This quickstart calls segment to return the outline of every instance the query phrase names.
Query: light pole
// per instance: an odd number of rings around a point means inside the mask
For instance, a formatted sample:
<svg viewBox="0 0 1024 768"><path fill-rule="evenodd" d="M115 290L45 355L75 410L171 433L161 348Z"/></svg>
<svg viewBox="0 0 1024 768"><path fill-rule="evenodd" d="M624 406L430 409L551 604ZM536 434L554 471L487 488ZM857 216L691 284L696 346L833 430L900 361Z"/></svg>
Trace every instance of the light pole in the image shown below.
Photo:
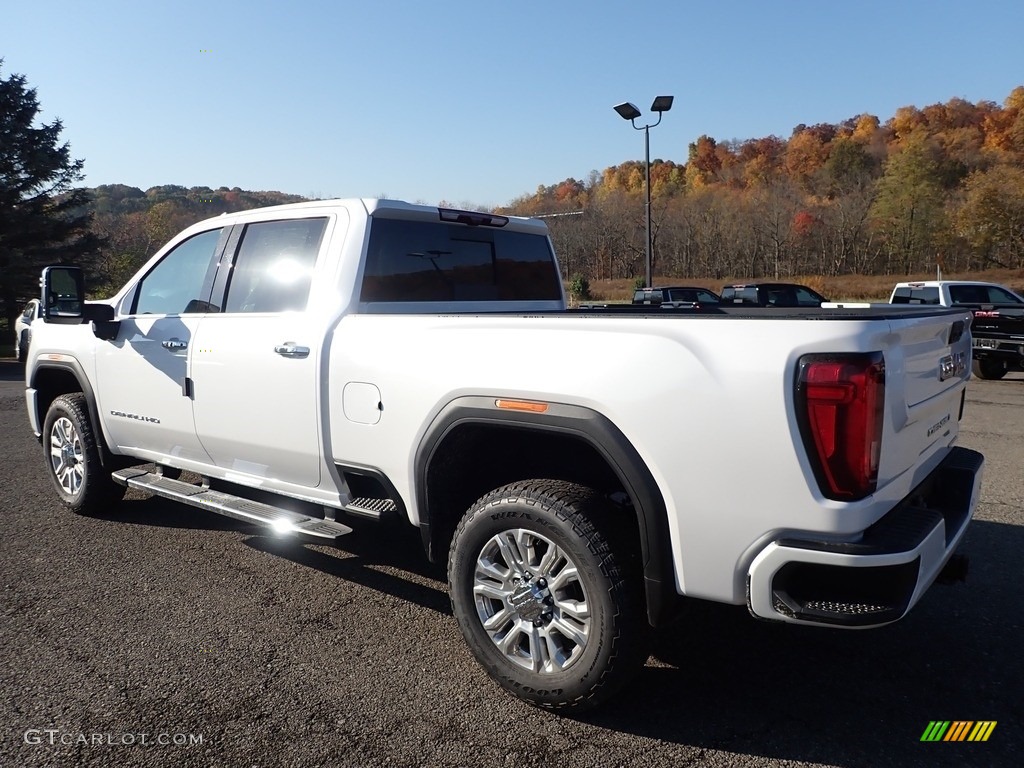
<svg viewBox="0 0 1024 768"><path fill-rule="evenodd" d="M645 194L646 198L645 207L646 235L646 277L645 287L652 287L652 249L651 226L651 193L650 170L649 129L660 124L663 113L670 110L674 99L674 96L658 96L652 104L651 111L659 114L656 122L642 126L637 126L635 120L640 117L641 113L635 105L627 102L616 105L614 109L623 118L630 121L635 130L643 130L645 135Z"/></svg>

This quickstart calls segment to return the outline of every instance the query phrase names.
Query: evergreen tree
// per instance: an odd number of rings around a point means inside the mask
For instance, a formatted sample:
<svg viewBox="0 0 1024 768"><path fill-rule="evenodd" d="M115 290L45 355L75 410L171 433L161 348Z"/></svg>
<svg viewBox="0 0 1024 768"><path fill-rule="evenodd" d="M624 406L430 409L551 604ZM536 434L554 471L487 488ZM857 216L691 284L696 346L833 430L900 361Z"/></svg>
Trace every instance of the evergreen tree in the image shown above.
<svg viewBox="0 0 1024 768"><path fill-rule="evenodd" d="M51 263L78 262L96 252L100 241L89 230L91 215L86 209L90 194L84 189L72 186L83 179L83 160L72 160L68 143L59 144L59 139L63 126L59 119L37 124L40 110L35 89L27 87L25 77L16 73L4 78L0 71L0 313L7 321L8 337L22 304L39 293L39 278L42 267Z"/></svg>

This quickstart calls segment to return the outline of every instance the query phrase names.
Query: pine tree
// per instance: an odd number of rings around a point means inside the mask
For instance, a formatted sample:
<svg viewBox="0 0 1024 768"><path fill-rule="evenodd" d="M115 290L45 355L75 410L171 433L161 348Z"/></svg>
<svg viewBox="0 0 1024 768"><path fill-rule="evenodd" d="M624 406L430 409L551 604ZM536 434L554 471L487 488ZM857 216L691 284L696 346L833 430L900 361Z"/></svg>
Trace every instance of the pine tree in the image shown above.
<svg viewBox="0 0 1024 768"><path fill-rule="evenodd" d="M98 239L88 231L92 214L85 209L89 199L88 191L72 186L83 179L83 160L71 160L69 143L58 144L63 125L58 118L47 124L37 121L40 110L35 89L27 87L25 76L16 73L4 78L0 71L0 315L6 318L9 337L16 316L24 302L38 294L40 270L49 263L77 263L95 253L99 245Z"/></svg>

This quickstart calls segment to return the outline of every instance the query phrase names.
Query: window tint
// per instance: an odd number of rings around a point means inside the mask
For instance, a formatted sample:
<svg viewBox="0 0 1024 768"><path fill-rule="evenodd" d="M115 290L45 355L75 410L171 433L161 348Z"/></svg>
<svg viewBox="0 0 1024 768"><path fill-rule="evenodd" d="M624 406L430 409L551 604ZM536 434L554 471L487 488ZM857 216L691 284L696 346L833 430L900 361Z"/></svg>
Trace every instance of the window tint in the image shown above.
<svg viewBox="0 0 1024 768"><path fill-rule="evenodd" d="M211 274L222 230L216 229L198 234L179 244L162 259L143 279L138 287L133 314L177 314L197 312L217 311L208 304L210 285L208 278Z"/></svg>
<svg viewBox="0 0 1024 768"><path fill-rule="evenodd" d="M453 224L376 218L372 220L361 298L365 302L397 302L517 300L557 300L561 298L560 281L548 240L544 235Z"/></svg>
<svg viewBox="0 0 1024 768"><path fill-rule="evenodd" d="M305 309L311 282L313 269L327 222L326 218L282 220L249 224L244 231L228 288L225 312L249 312L272 313Z"/></svg>
<svg viewBox="0 0 1024 768"><path fill-rule="evenodd" d="M797 300L799 306L819 306L824 298L809 289L802 287L797 287L795 288Z"/></svg>
<svg viewBox="0 0 1024 768"><path fill-rule="evenodd" d="M1020 303L1018 299L1009 292L997 286L973 285L961 285L959 286L950 286L950 297L954 304Z"/></svg>
<svg viewBox="0 0 1024 768"><path fill-rule="evenodd" d="M896 289L891 301L891 303L898 304L939 304L939 292L937 287L923 288L900 287Z"/></svg>

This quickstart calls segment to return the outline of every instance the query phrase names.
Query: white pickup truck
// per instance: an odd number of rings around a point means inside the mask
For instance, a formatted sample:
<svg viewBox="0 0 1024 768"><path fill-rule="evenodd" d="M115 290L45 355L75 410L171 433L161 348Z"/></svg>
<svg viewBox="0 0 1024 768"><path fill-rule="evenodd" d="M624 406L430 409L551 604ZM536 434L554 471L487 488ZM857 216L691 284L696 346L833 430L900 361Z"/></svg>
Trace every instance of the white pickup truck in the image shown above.
<svg viewBox="0 0 1024 768"><path fill-rule="evenodd" d="M101 515L126 486L273 528L277 534L325 542L350 532L345 516L396 517L418 527L429 559L447 563L453 613L476 658L503 687L529 702L552 709L585 708L606 699L647 658L648 627L666 621L683 596L746 606L757 618L809 625L871 628L901 619L939 576L953 577L964 562L955 552L978 500L984 457L956 445L971 357L970 313L956 309L696 307L569 311L544 222L380 200L340 200L306 203L225 215L196 224L167 243L112 300L88 304L79 270L53 266L43 272L43 317L35 325L26 373L28 415L60 500L73 511Z"/></svg>

